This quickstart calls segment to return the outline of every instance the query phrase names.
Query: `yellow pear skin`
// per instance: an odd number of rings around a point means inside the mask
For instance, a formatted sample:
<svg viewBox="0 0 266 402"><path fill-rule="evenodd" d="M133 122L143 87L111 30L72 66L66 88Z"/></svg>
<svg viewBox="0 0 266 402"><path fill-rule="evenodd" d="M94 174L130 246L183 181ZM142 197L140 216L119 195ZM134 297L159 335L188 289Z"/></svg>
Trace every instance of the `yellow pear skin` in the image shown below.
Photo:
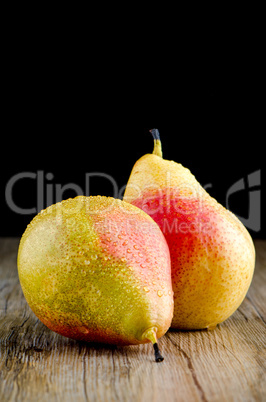
<svg viewBox="0 0 266 402"><path fill-rule="evenodd" d="M21 239L18 255L18 273L23 292L29 305L37 317L50 329L64 336L79 340L125 345L153 342L156 362L163 360L158 348L157 339L164 335L171 323L173 314L173 297L169 248L162 233L157 224L148 215L138 208L123 201L108 197L86 197L80 196L51 206L39 213L28 226Z"/></svg>
<svg viewBox="0 0 266 402"><path fill-rule="evenodd" d="M174 314L171 327L184 330L208 328L212 329L232 315L242 302L251 284L255 263L255 251L252 239L245 227L236 216L222 206L203 189L189 170L178 163L163 159L160 139L158 130L154 129L152 133L154 137L154 154L146 154L137 161L132 170L123 199L142 209L150 215L159 226L164 234L170 250L171 259L172 281L174 293Z"/></svg>

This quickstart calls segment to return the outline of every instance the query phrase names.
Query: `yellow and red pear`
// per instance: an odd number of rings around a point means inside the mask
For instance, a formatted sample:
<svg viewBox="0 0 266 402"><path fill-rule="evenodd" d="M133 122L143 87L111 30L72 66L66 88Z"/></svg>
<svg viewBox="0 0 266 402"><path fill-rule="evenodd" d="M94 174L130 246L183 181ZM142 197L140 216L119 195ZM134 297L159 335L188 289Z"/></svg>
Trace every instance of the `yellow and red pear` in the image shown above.
<svg viewBox="0 0 266 402"><path fill-rule="evenodd" d="M182 329L193 329L214 328L219 323L225 320L239 307L247 292L252 279L255 261L255 252L253 242L247 230L234 214L227 210L206 192L187 168L176 162L163 159L160 139L158 130L154 129L152 133L154 137L154 149L153 154L146 154L136 162L131 173L125 192L124 199L148 213L160 227L165 236L170 250L173 288L174 292L174 315L171 327Z"/></svg>
<svg viewBox="0 0 266 402"><path fill-rule="evenodd" d="M173 297L169 249L162 233L157 224L143 211L123 201L108 197L86 197L80 196L50 206L35 217L27 228L21 239L18 255L18 269L20 282L26 299L36 316L50 329L64 336L80 340L118 344L122 345L152 342L154 346L156 361L163 361L158 349L157 341L168 329L171 323L173 312Z"/></svg>

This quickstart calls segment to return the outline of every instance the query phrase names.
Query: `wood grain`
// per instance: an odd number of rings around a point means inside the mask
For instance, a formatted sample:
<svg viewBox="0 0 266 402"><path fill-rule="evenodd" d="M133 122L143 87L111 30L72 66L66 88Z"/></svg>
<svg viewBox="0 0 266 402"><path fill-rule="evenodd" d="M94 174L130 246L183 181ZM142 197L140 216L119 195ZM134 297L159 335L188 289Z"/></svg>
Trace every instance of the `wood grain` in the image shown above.
<svg viewBox="0 0 266 402"><path fill-rule="evenodd" d="M212 331L170 331L159 341L165 360L161 363L155 363L151 345L121 347L83 343L65 338L52 332L41 323L30 310L24 298L18 279L16 264L18 239L0 238L0 401L67 401L95 401L99 402L120 401L164 401L204 402L225 401L266 401L265 360L265 345L266 297L265 293L266 273L266 242L257 240L255 244L257 253L256 267L253 281L247 296L238 310L227 320Z"/></svg>

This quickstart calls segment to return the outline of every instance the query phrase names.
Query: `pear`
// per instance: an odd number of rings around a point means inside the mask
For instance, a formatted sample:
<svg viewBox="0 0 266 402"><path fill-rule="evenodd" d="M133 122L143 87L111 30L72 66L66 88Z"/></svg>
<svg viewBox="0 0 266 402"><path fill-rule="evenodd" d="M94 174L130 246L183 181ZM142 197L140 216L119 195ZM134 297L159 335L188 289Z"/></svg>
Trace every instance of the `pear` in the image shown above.
<svg viewBox="0 0 266 402"><path fill-rule="evenodd" d="M171 327L185 330L206 328L212 329L232 315L242 302L252 281L255 261L255 252L253 242L247 230L235 215L221 205L204 190L189 170L178 163L163 159L159 131L155 129L152 132L154 139L154 149L153 154L146 154L136 162L131 173L123 199L142 209L152 217L159 226L164 234L170 250L172 275L172 282L174 293L174 314Z"/></svg>
<svg viewBox="0 0 266 402"><path fill-rule="evenodd" d="M64 336L79 340L108 343L120 345L139 344L150 342L154 345L155 358L158 362L163 360L158 347L157 339L164 335L170 326L173 314L173 297L169 249L162 233L157 224L143 211L121 200L99 196L91 197L79 196L53 205L40 212L28 226L21 239L18 254L18 270L21 286L26 300L37 317L50 329Z"/></svg>

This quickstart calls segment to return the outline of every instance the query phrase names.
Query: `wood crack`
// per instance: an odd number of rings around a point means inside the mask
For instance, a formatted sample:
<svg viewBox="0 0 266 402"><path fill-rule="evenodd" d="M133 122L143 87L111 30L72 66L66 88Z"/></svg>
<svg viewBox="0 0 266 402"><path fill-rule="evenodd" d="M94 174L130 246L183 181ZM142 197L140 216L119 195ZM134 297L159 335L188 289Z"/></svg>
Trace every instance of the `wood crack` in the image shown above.
<svg viewBox="0 0 266 402"><path fill-rule="evenodd" d="M247 295L246 297L249 301L255 310L259 317L262 321L265 325L266 323L266 321L265 320L258 310L256 306L250 297L250 296Z"/></svg>
<svg viewBox="0 0 266 402"><path fill-rule="evenodd" d="M116 387L115 381L116 373L115 363L114 354L115 351L112 347L111 352L111 358L113 369L113 373L111 382L113 385L113 389L115 396L115 397L117 401L119 400L119 396L117 392Z"/></svg>
<svg viewBox="0 0 266 402"><path fill-rule="evenodd" d="M203 402L208 402L208 401L202 388L197 377L196 372L193 365L192 360L188 354L178 345L171 339L170 334L166 334L167 337L170 341L179 351L182 354L186 361L188 367L191 373L193 381L199 393L200 397Z"/></svg>
<svg viewBox="0 0 266 402"><path fill-rule="evenodd" d="M8 294L5 301L4 314L6 315L7 314L8 302L10 298L11 294L10 292L9 296Z"/></svg>
<svg viewBox="0 0 266 402"><path fill-rule="evenodd" d="M128 380L130 380L131 375L130 374L131 369L131 365L130 361L128 357L128 355L125 349L124 353L125 352L126 363L127 373Z"/></svg>
<svg viewBox="0 0 266 402"><path fill-rule="evenodd" d="M19 327L18 325L18 328L22 328L27 321L28 321L30 317L27 317L22 323Z"/></svg>
<svg viewBox="0 0 266 402"><path fill-rule="evenodd" d="M5 284L0 288L0 292L7 287L8 287L8 284L7 283Z"/></svg>
<svg viewBox="0 0 266 402"><path fill-rule="evenodd" d="M241 309L240 306L237 311L244 317L245 321L248 321L248 318L245 314Z"/></svg>
<svg viewBox="0 0 266 402"><path fill-rule="evenodd" d="M86 349L85 351L82 358L82 362L83 376L83 389L86 402L87 400L88 402L87 385L87 381L86 376L87 378L86 362L85 357L86 359Z"/></svg>

